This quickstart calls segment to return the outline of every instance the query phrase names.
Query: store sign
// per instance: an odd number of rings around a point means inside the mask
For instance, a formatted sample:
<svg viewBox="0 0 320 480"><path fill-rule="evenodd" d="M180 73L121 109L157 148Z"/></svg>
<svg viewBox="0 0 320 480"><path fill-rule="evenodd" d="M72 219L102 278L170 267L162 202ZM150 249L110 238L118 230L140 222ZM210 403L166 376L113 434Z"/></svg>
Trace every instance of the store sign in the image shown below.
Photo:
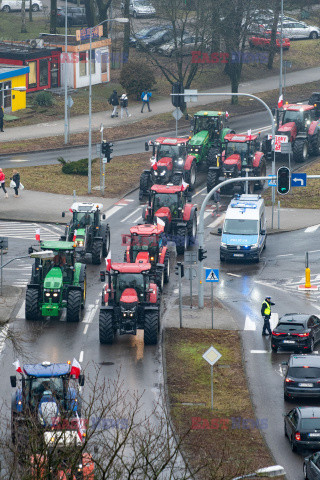
<svg viewBox="0 0 320 480"><path fill-rule="evenodd" d="M79 30L76 30L76 40L79 41L90 40L90 30L91 32L91 39L93 40L99 38L103 36L103 27L104 26L100 25L95 27L90 27Z"/></svg>

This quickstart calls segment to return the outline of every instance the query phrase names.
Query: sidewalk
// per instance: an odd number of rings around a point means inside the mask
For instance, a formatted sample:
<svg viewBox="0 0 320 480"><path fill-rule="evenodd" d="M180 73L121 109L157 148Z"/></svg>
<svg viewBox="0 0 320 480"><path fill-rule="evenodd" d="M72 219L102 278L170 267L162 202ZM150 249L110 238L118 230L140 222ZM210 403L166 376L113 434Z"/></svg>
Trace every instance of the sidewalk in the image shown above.
<svg viewBox="0 0 320 480"><path fill-rule="evenodd" d="M150 104L152 112L148 113L145 109L143 114L141 114L141 104L129 108L132 117L120 119L120 117L111 119L110 112L101 112L92 114L92 130L99 130L101 122L107 128L109 128L120 125L138 122L142 119L162 113L170 112L174 110L169 97L163 100L155 101L151 100ZM56 121L21 127L14 127L5 129L5 134L1 136L0 141L13 141L43 137L64 135L64 119ZM275 75L269 77L240 84L239 89L239 93L249 93L253 94L277 89L279 85L279 76ZM320 67L294 72L286 74L286 86L288 87L293 85L311 82L320 77ZM88 115L77 116L70 119L70 133L79 133L88 131ZM198 97L198 102L192 103L191 106L200 105L204 105L220 101L231 97L222 96L217 97ZM206 91L209 93L219 93L231 90L229 82L224 86Z"/></svg>

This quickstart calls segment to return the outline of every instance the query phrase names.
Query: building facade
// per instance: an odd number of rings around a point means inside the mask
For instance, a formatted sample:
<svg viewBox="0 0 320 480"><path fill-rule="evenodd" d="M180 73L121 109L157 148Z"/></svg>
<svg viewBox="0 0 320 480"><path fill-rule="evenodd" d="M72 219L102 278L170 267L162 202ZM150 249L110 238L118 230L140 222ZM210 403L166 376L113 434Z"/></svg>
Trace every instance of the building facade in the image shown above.
<svg viewBox="0 0 320 480"><path fill-rule="evenodd" d="M26 91L20 91L14 89L18 88L26 88L27 84L27 77L29 73L29 66L9 66L0 64L0 103L4 108L4 112L11 112L26 108Z"/></svg>

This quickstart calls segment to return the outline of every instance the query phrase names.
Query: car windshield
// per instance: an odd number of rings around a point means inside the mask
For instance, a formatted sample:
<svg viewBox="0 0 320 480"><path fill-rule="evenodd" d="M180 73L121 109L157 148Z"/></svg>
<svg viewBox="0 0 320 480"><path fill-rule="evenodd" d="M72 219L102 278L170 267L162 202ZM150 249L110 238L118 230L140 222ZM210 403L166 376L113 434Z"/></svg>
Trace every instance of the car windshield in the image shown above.
<svg viewBox="0 0 320 480"><path fill-rule="evenodd" d="M214 117L202 116L195 116L194 119L194 132L195 134L201 131L205 130L214 129L219 130L219 118Z"/></svg>
<svg viewBox="0 0 320 480"><path fill-rule="evenodd" d="M305 326L303 324L293 323L279 323L276 328L277 330L277 331L285 333L286 332L292 332L292 331L296 332L300 332L305 330Z"/></svg>
<svg viewBox="0 0 320 480"><path fill-rule="evenodd" d="M144 289L144 282L143 275L139 273L134 274L132 273L120 273L118 276L118 284L119 290L121 295L123 291L127 288L132 288L136 290L138 294L143 295Z"/></svg>
<svg viewBox="0 0 320 480"><path fill-rule="evenodd" d="M226 219L224 223L223 233L227 234L244 235L257 235L259 230L259 224L258 220L236 219Z"/></svg>
<svg viewBox="0 0 320 480"><path fill-rule="evenodd" d="M170 209L173 207L177 207L178 205L178 198L176 194L161 194L157 193L154 198L154 209L156 210L162 207L169 207Z"/></svg>
<svg viewBox="0 0 320 480"><path fill-rule="evenodd" d="M32 406L36 406L41 399L44 392L49 391L57 400L61 400L64 398L64 394L66 386L66 377L42 377L40 378L28 378L26 383L27 395Z"/></svg>
<svg viewBox="0 0 320 480"><path fill-rule="evenodd" d="M296 378L320 378L320 368L314 367L306 367L300 366L302 367L289 367L287 374L289 376Z"/></svg>
<svg viewBox="0 0 320 480"><path fill-rule="evenodd" d="M320 429L320 418L314 417L312 418L306 418L301 420L301 429L309 431L317 429Z"/></svg>
<svg viewBox="0 0 320 480"><path fill-rule="evenodd" d="M146 28L145 28L136 33L136 37L137 36L141 37L147 35L152 35L150 34L155 32L156 31L152 28L148 28L150 27Z"/></svg>
<svg viewBox="0 0 320 480"><path fill-rule="evenodd" d="M138 6L151 7L150 2L146 0L136 0L135 3Z"/></svg>
<svg viewBox="0 0 320 480"><path fill-rule="evenodd" d="M248 146L246 142L234 142L230 141L232 142L228 142L226 148L227 154L228 156L234 154L247 153L248 147Z"/></svg>
<svg viewBox="0 0 320 480"><path fill-rule="evenodd" d="M152 235L148 236L142 235L134 235L132 238L131 244L134 246L154 246L158 245L159 240L159 236L157 235Z"/></svg>
<svg viewBox="0 0 320 480"><path fill-rule="evenodd" d="M185 147L184 146L172 145L164 144L160 144L158 147L157 155L158 159L164 158L165 157L169 157L171 158L183 156L185 151Z"/></svg>

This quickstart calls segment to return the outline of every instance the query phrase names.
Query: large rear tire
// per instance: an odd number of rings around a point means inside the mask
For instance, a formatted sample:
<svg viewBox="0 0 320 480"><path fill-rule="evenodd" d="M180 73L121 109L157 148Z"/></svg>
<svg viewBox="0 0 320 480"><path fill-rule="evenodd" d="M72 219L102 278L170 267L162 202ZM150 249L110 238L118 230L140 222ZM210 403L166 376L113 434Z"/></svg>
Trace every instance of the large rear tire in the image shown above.
<svg viewBox="0 0 320 480"><path fill-rule="evenodd" d="M169 255L170 254L166 253L164 263L164 283L168 284L167 283L169 282L170 272L170 260Z"/></svg>
<svg viewBox="0 0 320 480"><path fill-rule="evenodd" d="M217 166L217 156L219 152L219 149L214 147L211 147L208 152L206 161L208 169L213 166Z"/></svg>
<svg viewBox="0 0 320 480"><path fill-rule="evenodd" d="M319 131L310 137L310 148L312 155L316 156L320 155L320 133Z"/></svg>
<svg viewBox="0 0 320 480"><path fill-rule="evenodd" d="M298 139L294 142L293 147L293 159L298 163L304 163L308 158L308 145L307 140L303 139Z"/></svg>
<svg viewBox="0 0 320 480"><path fill-rule="evenodd" d="M101 310L99 316L99 340L101 344L106 344L110 345L112 344L114 339L113 316L112 312L104 310Z"/></svg>
<svg viewBox="0 0 320 480"><path fill-rule="evenodd" d="M197 231L197 218L196 213L188 222L187 226L188 236L188 242L189 246L191 246L195 245L196 241Z"/></svg>
<svg viewBox="0 0 320 480"><path fill-rule="evenodd" d="M103 242L98 241L94 241L92 247L92 264L95 265L100 265L102 261L103 248L102 243Z"/></svg>
<svg viewBox="0 0 320 480"><path fill-rule="evenodd" d="M106 257L107 257L108 254L110 249L110 230L108 225L106 228L106 230L105 237L103 243L103 256Z"/></svg>
<svg viewBox="0 0 320 480"><path fill-rule="evenodd" d="M144 196L148 195L148 194L150 187L150 174L146 172L142 172L141 176L140 177L140 185L139 196L139 200L142 201Z"/></svg>
<svg viewBox="0 0 320 480"><path fill-rule="evenodd" d="M176 250L178 255L183 255L185 250L187 249L188 245L187 228L183 227L179 227L177 230L176 239Z"/></svg>
<svg viewBox="0 0 320 480"><path fill-rule="evenodd" d="M40 316L39 299L39 290L37 289L27 289L26 294L25 312L25 316L26 320L30 321L31 320L39 320Z"/></svg>
<svg viewBox="0 0 320 480"><path fill-rule="evenodd" d="M217 185L218 181L218 171L209 169L207 176L207 193L208 193Z"/></svg>
<svg viewBox="0 0 320 480"><path fill-rule="evenodd" d="M185 171L185 181L189 184L189 188L190 190L194 190L197 178L197 170L196 163L197 162L193 161L190 167L190 170Z"/></svg>
<svg viewBox="0 0 320 480"><path fill-rule="evenodd" d="M147 345L156 345L158 341L159 321L159 311L155 312L151 311L153 312L146 312L145 314L144 325L144 344Z"/></svg>
<svg viewBox="0 0 320 480"><path fill-rule="evenodd" d="M68 292L67 303L67 314L66 316L67 322L79 322L80 320L81 307L82 299L82 292L79 290L71 290Z"/></svg>

